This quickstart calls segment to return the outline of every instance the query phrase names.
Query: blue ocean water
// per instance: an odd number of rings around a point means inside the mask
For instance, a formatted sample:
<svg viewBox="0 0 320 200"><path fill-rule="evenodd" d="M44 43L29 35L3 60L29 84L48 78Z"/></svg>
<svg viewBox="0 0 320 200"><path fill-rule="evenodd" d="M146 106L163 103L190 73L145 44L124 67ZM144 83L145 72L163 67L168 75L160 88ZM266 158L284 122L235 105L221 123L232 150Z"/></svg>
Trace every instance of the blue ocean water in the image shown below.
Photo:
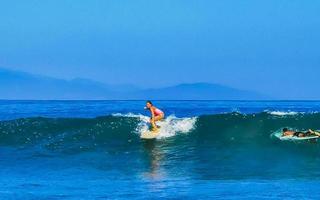
<svg viewBox="0 0 320 200"><path fill-rule="evenodd" d="M0 102L0 199L151 199L160 198L181 199L320 199L320 173L320 146L317 140L297 142L281 141L272 134L284 127L300 130L313 129L320 129L320 102L314 101L179 101L154 101L155 105L165 111L167 119L159 124L161 128L160 136L155 140L146 141L139 139L139 134L147 128L148 114L143 108L145 101L4 101Z"/></svg>

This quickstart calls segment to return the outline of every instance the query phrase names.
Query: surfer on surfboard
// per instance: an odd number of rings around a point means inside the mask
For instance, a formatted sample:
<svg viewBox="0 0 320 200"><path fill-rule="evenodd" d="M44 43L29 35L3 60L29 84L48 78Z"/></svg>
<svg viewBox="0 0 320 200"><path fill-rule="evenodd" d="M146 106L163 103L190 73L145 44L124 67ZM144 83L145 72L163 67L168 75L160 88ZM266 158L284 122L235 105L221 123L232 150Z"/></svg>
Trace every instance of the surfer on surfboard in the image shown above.
<svg viewBox="0 0 320 200"><path fill-rule="evenodd" d="M294 137L292 136L300 137L315 136L320 136L320 133L316 131L314 131L310 129L308 131L304 132L289 130L288 128L284 128L282 134L282 136L289 136Z"/></svg>
<svg viewBox="0 0 320 200"><path fill-rule="evenodd" d="M148 109L151 113L150 123L152 127L152 131L154 131L158 130L159 126L158 128L155 122L159 121L163 119L164 119L164 112L159 109L153 105L154 104L150 101L148 101L147 100L145 109Z"/></svg>

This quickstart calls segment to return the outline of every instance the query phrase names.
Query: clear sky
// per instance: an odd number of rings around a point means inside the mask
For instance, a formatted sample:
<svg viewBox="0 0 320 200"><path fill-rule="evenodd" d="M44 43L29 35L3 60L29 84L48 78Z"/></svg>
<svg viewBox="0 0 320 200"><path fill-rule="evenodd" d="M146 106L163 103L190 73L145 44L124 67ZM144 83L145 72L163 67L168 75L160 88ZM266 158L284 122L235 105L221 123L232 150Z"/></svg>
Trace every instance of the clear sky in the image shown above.
<svg viewBox="0 0 320 200"><path fill-rule="evenodd" d="M291 97L300 96L308 98L319 91L320 79L320 1L286 0L268 0L264 1L252 0L163 0L159 1L147 0L30 0L0 0L0 67L69 79L77 77L87 78L113 84L129 83L144 87L155 87L166 86L184 82L205 82L218 83L239 88L252 90L281 97L284 93L290 93Z"/></svg>

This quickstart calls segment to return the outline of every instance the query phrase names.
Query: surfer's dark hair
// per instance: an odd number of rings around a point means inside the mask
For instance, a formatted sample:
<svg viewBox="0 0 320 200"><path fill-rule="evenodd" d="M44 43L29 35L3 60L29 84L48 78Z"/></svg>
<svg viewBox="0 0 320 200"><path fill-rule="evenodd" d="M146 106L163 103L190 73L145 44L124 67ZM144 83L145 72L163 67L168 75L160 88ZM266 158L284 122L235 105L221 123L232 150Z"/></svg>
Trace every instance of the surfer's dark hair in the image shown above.
<svg viewBox="0 0 320 200"><path fill-rule="evenodd" d="M283 128L283 132L287 132L288 130L288 128Z"/></svg>
<svg viewBox="0 0 320 200"><path fill-rule="evenodd" d="M152 105L154 104L149 100L145 102L148 103Z"/></svg>

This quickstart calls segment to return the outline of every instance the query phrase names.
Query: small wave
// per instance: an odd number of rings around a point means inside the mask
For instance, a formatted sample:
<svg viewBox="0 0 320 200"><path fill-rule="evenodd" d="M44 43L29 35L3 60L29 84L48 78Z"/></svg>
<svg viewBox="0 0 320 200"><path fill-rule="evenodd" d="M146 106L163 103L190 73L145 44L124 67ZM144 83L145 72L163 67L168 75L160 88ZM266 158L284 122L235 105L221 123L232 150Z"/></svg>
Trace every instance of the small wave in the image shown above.
<svg viewBox="0 0 320 200"><path fill-rule="evenodd" d="M86 149L92 151L96 149L112 149L132 145L141 141L139 137L141 133L148 130L150 117L145 115L128 113L129 114L115 114L111 116L103 116L95 118L24 118L16 120L0 121L0 146L35 147L62 152L82 152ZM206 115L195 117L189 117L181 118L172 115L157 123L161 127L158 139L167 138L172 137L173 141L180 136L184 138L183 142L194 142L195 136L198 142L208 142L212 139L212 144L222 145L227 145L232 143L246 144L273 145L274 140L270 140L270 134L285 127L295 130L319 129L320 113L314 114L307 113L295 115L290 111L289 114L294 116L286 117L272 117L270 111L257 114L241 114L237 113ZM280 114L287 115L288 111Z"/></svg>

